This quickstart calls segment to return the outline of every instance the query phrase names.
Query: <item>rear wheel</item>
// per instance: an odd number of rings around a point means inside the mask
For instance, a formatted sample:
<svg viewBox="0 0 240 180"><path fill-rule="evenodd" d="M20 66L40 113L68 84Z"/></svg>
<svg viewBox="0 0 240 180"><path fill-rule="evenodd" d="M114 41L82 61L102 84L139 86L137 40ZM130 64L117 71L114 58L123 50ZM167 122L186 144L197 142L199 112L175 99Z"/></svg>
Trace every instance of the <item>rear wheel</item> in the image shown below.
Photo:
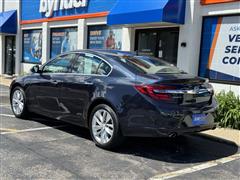
<svg viewBox="0 0 240 180"><path fill-rule="evenodd" d="M121 133L119 124L117 116L113 109L106 105L103 104L96 106L93 110L90 117L90 124L89 124L91 135L96 145L102 148L107 149L111 149L116 147L122 143L123 141L123 137Z"/></svg>
<svg viewBox="0 0 240 180"><path fill-rule="evenodd" d="M11 94L11 107L14 114L17 118L25 118L27 114L26 102L26 98L24 90L20 87L15 87Z"/></svg>

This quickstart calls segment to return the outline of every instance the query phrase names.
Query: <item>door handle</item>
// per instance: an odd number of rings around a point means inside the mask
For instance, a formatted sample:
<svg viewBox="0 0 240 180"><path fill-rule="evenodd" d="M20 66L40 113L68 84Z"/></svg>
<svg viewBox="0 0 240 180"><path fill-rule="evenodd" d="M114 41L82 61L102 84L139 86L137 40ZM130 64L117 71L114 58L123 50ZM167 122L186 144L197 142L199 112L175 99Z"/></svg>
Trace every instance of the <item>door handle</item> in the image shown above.
<svg viewBox="0 0 240 180"><path fill-rule="evenodd" d="M93 83L91 82L84 82L84 85L93 85Z"/></svg>
<svg viewBox="0 0 240 180"><path fill-rule="evenodd" d="M56 80L52 80L51 83L55 85L56 85L62 82L63 81Z"/></svg>

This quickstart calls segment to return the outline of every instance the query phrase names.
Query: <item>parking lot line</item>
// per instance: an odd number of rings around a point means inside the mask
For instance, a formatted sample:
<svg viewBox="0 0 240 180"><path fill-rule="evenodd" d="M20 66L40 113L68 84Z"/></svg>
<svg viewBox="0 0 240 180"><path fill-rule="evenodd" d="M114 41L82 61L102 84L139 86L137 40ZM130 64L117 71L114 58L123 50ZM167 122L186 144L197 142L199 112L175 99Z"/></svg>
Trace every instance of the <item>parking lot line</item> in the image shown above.
<svg viewBox="0 0 240 180"><path fill-rule="evenodd" d="M10 132L14 132L18 130L17 129L13 129L5 128L0 128L0 131Z"/></svg>
<svg viewBox="0 0 240 180"><path fill-rule="evenodd" d="M0 133L1 135L12 134L20 133L29 132L39 131L43 130L54 129L64 127L66 127L66 125L63 125L59 126L47 127L33 128L20 130L16 130L12 131L2 132Z"/></svg>
<svg viewBox="0 0 240 180"><path fill-rule="evenodd" d="M12 118L16 117L14 115L6 114L0 114L0 118L1 116L10 117L14 117Z"/></svg>
<svg viewBox="0 0 240 180"><path fill-rule="evenodd" d="M0 95L1 93L5 93L9 94L9 91L1 91L0 89Z"/></svg>
<svg viewBox="0 0 240 180"><path fill-rule="evenodd" d="M227 157L216 160L211 161L198 165L191 167L176 171L168 173L157 175L149 179L152 180L163 180L172 178L180 176L191 173L206 169L223 164L239 159L240 159L240 154L237 154Z"/></svg>
<svg viewBox="0 0 240 180"><path fill-rule="evenodd" d="M0 104L0 107L10 107L10 105L8 104Z"/></svg>
<svg viewBox="0 0 240 180"><path fill-rule="evenodd" d="M9 96L9 92L0 92L0 96L4 96L8 97Z"/></svg>

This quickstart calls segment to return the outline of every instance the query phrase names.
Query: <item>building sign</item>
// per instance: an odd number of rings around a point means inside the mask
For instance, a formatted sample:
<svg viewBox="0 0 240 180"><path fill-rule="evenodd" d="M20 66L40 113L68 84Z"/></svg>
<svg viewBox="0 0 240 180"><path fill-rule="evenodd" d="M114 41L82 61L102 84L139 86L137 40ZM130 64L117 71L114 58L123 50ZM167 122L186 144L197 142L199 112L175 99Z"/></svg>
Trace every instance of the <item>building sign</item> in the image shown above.
<svg viewBox="0 0 240 180"><path fill-rule="evenodd" d="M77 28L58 28L56 29L52 29L51 32L51 57L54 57L62 53L72 51L77 49Z"/></svg>
<svg viewBox="0 0 240 180"><path fill-rule="evenodd" d="M87 0L54 0L40 0L40 4L39 11L40 13L44 13L46 17L50 17L52 16L54 11L65 10L76 8L85 7L87 6Z"/></svg>
<svg viewBox="0 0 240 180"><path fill-rule="evenodd" d="M39 63L40 65L42 58L42 31L40 30L26 30L28 31L23 31L23 62L32 63Z"/></svg>
<svg viewBox="0 0 240 180"><path fill-rule="evenodd" d="M120 28L111 28L107 26L89 26L88 37L88 48L91 49L110 49L121 50L122 48L122 29Z"/></svg>
<svg viewBox="0 0 240 180"><path fill-rule="evenodd" d="M36 20L46 20L50 21L50 19L46 19L46 17L49 18L65 17L83 15L85 15L84 14L91 18L91 14L95 15L97 13L102 14L100 13L107 14L112 9L115 4L116 4L117 0L31 0L33 1L27 0L22 0L20 1L21 5L21 21L24 22L31 22L33 19L35 23Z"/></svg>
<svg viewBox="0 0 240 180"><path fill-rule="evenodd" d="M213 80L225 81L240 82L240 16L227 16L225 17L205 17L203 24L203 31L201 52L200 65L200 76L207 77Z"/></svg>
<svg viewBox="0 0 240 180"><path fill-rule="evenodd" d="M236 2L240 0L201 0L201 4L203 5L214 4L223 3Z"/></svg>

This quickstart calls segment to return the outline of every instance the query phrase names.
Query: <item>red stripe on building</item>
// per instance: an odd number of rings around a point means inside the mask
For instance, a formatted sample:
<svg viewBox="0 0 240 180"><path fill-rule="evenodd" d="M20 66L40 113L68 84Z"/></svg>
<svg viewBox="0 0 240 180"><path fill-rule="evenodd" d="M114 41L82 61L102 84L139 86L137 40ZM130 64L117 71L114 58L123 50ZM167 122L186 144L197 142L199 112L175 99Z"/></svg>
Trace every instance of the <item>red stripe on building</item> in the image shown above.
<svg viewBox="0 0 240 180"><path fill-rule="evenodd" d="M73 20L80 19L84 19L93 18L104 17L108 15L109 13L107 10L106 12L102 12L94 13L84 14L69 16L56 17L52 18L48 18L32 20L25 20L21 21L21 25L27 24L40 23L44 22L61 21Z"/></svg>
<svg viewBox="0 0 240 180"><path fill-rule="evenodd" d="M203 5L216 4L223 3L236 2L240 2L240 0L201 0L201 4Z"/></svg>

